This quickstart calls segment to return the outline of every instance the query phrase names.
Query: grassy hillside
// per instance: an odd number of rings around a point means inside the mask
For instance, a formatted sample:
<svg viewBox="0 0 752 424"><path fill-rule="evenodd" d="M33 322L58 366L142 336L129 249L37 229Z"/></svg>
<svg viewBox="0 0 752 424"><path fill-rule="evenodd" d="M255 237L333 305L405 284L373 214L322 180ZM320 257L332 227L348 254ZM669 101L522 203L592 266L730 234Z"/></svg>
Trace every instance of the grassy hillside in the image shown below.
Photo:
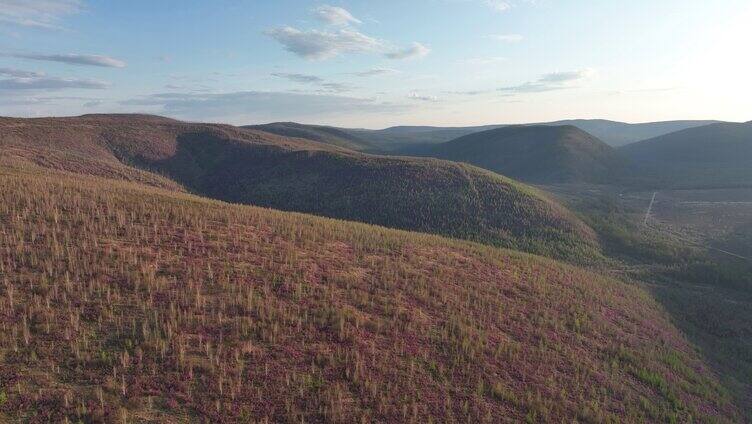
<svg viewBox="0 0 752 424"><path fill-rule="evenodd" d="M429 159L394 158L366 155L325 144L223 125L191 124L155 117L106 115L56 119L6 120L0 122L0 142L3 146L2 156L10 156L45 167L88 174L120 178L162 186L171 184L202 195L222 200L364 222L398 228L435 233L554 256L580 260L597 255L597 244L591 230L563 207L525 186L491 173L469 166ZM51 167L49 158L62 156Z"/></svg>
<svg viewBox="0 0 752 424"><path fill-rule="evenodd" d="M0 326L0 421L64 422L126 421L189 422L618 422L732 422L740 419L713 377L653 300L638 288L551 261L437 237L223 203L131 183L21 168L0 167Z"/></svg>
<svg viewBox="0 0 752 424"><path fill-rule="evenodd" d="M620 159L612 148L594 137L573 126L512 126L472 134L424 150L421 154L438 158L468 163L523 181L537 183L591 182L596 183L610 182L618 178L624 166Z"/></svg>
<svg viewBox="0 0 752 424"><path fill-rule="evenodd" d="M286 137L293 137L306 139L358 151L378 150L375 145L343 130L332 127L312 125L307 125L289 122L280 122L261 125L245 126L244 128L254 129Z"/></svg>
<svg viewBox="0 0 752 424"><path fill-rule="evenodd" d="M685 130L629 145L620 149L621 153L630 159L639 170L639 183L657 187L684 188L715 187L739 187L752 185L752 124L720 123Z"/></svg>

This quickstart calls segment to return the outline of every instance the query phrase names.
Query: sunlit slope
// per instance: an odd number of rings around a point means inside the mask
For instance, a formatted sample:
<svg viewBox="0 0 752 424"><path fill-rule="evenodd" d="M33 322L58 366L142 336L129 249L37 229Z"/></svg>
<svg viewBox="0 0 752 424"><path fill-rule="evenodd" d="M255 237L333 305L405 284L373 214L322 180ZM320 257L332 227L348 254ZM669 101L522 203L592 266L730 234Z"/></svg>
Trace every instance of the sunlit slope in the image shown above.
<svg viewBox="0 0 752 424"><path fill-rule="evenodd" d="M134 115L94 115L75 118L9 119L0 121L0 144L4 145L0 158L9 156L44 167L142 182L157 186L173 186L216 199L439 234L554 256L580 259L597 256L598 246L593 232L568 210L530 188L511 180L470 166L432 159L397 158L362 154L322 143L223 125L186 123L158 117Z"/></svg>
<svg viewBox="0 0 752 424"><path fill-rule="evenodd" d="M280 422L599 422L734 421L736 416L712 377L651 298L635 287L555 262L438 237L216 202L130 183L52 173L12 170L0 167L0 305L0 376L0 420L55 422L99 421L224 422L257 421Z"/></svg>

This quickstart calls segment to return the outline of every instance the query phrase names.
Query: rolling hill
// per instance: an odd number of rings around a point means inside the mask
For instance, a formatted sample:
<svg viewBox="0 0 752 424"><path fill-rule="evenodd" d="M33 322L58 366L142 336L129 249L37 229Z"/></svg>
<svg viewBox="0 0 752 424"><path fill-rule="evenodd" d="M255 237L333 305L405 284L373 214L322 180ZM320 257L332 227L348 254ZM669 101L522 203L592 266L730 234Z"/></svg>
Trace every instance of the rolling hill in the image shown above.
<svg viewBox="0 0 752 424"><path fill-rule="evenodd" d="M358 151L376 150L376 146L356 136L349 133L344 130L332 127L300 124L289 122L281 122L259 125L245 126L244 128L259 130L278 135L288 137L293 137L306 139Z"/></svg>
<svg viewBox="0 0 752 424"><path fill-rule="evenodd" d="M61 172L20 160L0 166L0 326L0 421L5 422L616 422L739 422L739 416L715 378L661 309L641 288L550 260L439 237L225 203L137 183Z"/></svg>
<svg viewBox="0 0 752 424"><path fill-rule="evenodd" d="M623 170L624 164L612 148L596 138L573 126L511 126L472 134L416 152L422 155L472 164L482 168L526 182L545 184L578 182L601 183L615 181Z"/></svg>
<svg viewBox="0 0 752 424"><path fill-rule="evenodd" d="M466 165L431 159L398 158L367 155L321 143L223 125L185 123L158 117L125 115L97 115L75 118L45 119L5 119L0 122L1 155L9 160L29 162L47 168L121 179L187 191L221 200L370 223L391 227L439 234L575 260L597 256L597 241L593 231L566 209L531 188L495 174Z"/></svg>
<svg viewBox="0 0 752 424"><path fill-rule="evenodd" d="M680 131L625 146L619 152L631 160L639 171L639 183L655 187L683 188L722 187L752 186L752 124L720 123Z"/></svg>

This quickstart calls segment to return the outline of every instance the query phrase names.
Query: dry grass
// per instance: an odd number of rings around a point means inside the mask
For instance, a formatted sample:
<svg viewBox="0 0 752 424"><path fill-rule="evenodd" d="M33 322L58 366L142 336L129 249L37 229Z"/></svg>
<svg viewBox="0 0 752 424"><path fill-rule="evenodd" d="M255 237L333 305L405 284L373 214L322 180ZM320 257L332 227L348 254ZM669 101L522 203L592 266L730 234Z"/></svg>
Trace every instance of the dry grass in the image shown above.
<svg viewBox="0 0 752 424"><path fill-rule="evenodd" d="M734 421L736 413L715 381L654 301L639 288L540 258L442 238L243 206L236 206L124 182L3 168L0 172L0 420L28 422L417 422L551 422Z"/></svg>

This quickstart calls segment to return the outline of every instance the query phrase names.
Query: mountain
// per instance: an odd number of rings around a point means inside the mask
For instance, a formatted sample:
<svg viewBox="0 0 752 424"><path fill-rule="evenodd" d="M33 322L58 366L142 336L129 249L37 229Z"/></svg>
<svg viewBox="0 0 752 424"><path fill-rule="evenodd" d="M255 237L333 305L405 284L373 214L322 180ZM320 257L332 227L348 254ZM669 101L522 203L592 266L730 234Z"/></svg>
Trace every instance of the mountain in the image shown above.
<svg viewBox="0 0 752 424"><path fill-rule="evenodd" d="M752 185L752 125L735 123L718 123L684 130L628 145L620 149L621 153L632 161L639 170L640 182L657 187L689 188L712 187L735 187Z"/></svg>
<svg viewBox="0 0 752 424"><path fill-rule="evenodd" d="M125 115L97 115L74 118L8 119L0 120L0 144L2 155L11 160L35 164L42 167L146 183L154 186L185 190L215 199L357 221L403 229L434 233L553 256L577 259L597 255L598 243L592 230L568 210L529 187L487 171L466 165L432 159L402 158L367 155L321 143L223 125L186 123L157 117Z"/></svg>
<svg viewBox="0 0 752 424"><path fill-rule="evenodd" d="M374 145L364 140L341 129L326 126L308 125L289 122L282 122L259 125L245 126L244 128L259 130L278 135L288 137L302 138L353 150L363 151L377 149Z"/></svg>
<svg viewBox="0 0 752 424"><path fill-rule="evenodd" d="M511 125L493 125L462 127L437 127L403 126L393 127L381 130L340 129L344 132L364 140L368 140L371 144L387 152L401 151L405 149L412 150L427 145L443 143L469 134L501 128ZM541 123L524 124L537 127L541 125L554 126L572 125L598 138L611 146L616 147L681 130L711 124L719 121L699 120L693 121L689 120L641 123L633 124L599 119L589 120L578 119Z"/></svg>
<svg viewBox="0 0 752 424"><path fill-rule="evenodd" d="M641 123L634 124L614 121L596 119L594 120L566 120L547 123L544 125L572 125L585 131L612 146L616 147L674 132L690 128L707 125L719 122L706 120L702 121L698 120L694 121L688 120Z"/></svg>
<svg viewBox="0 0 752 424"><path fill-rule="evenodd" d="M740 417L716 379L659 305L640 287L546 259L438 237L226 203L144 185L41 168L19 158L11 165L0 165L0 304L0 376L0 422L503 422L740 422ZM82 133L81 144L105 150L106 143L84 143L99 119L54 120L57 131ZM158 156L164 146L154 142L139 144L141 152ZM113 131L110 145L125 148ZM52 132L44 143L63 143ZM175 123L158 123L174 131Z"/></svg>
<svg viewBox="0 0 752 424"><path fill-rule="evenodd" d="M542 184L581 182L601 183L614 181L623 170L624 165L614 149L587 133L573 126L510 126L468 135L449 142L425 148L420 153L421 155L468 163L523 181Z"/></svg>

